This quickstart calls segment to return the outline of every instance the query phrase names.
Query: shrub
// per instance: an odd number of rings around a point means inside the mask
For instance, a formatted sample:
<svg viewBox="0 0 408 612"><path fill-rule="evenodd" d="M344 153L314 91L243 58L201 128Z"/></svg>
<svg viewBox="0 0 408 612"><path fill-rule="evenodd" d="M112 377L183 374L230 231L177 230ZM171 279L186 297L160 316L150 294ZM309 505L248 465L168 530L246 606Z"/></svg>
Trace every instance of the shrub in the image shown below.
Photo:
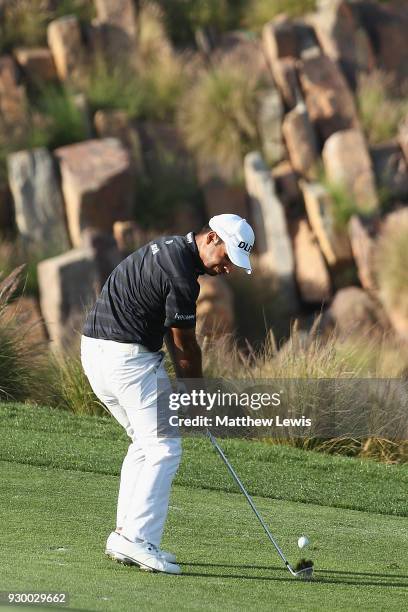
<svg viewBox="0 0 408 612"><path fill-rule="evenodd" d="M49 352L48 357L47 366L44 371L44 378L46 382L46 388L47 402L55 408L67 410L76 414L102 415L107 410L94 394L82 367L79 355L71 353L59 354Z"/></svg>
<svg viewBox="0 0 408 612"><path fill-rule="evenodd" d="M71 93L64 86L51 85L39 87L33 99L31 122L31 132L28 138L29 142L27 143L29 147L41 146L45 146L51 149L68 144L83 140L87 137L87 133L83 115L75 103Z"/></svg>
<svg viewBox="0 0 408 612"><path fill-rule="evenodd" d="M181 104L178 120L181 129L185 135L187 145L204 159L211 158L223 166L225 171L238 179L242 174L242 161L246 153L260 146L256 124L257 114L257 96L260 86L259 80L234 66L223 66L202 72L196 83L187 92Z"/></svg>
<svg viewBox="0 0 408 612"><path fill-rule="evenodd" d="M167 31L172 40L178 44L185 44L194 41L194 34L197 29L211 26L220 31L224 31L237 25L242 0L237 1L227 0L190 0L187 2L184 0L174 0L170 3L166 0L157 0L164 13L164 19Z"/></svg>
<svg viewBox="0 0 408 612"><path fill-rule="evenodd" d="M11 2L6 2L3 11L3 17L0 23L0 53L10 52L14 46L36 46L46 44L46 25L51 16L47 0L14 0Z"/></svg>
<svg viewBox="0 0 408 612"><path fill-rule="evenodd" d="M30 340L28 335L31 329L32 325L21 323L14 314L11 318L6 310L20 284L24 266L20 266L14 270L5 278L0 281L0 398L6 400L23 400L40 396L42 386L39 372L43 364L45 347Z"/></svg>
<svg viewBox="0 0 408 612"><path fill-rule="evenodd" d="M284 13L291 17L297 17L305 14L310 11L313 11L316 7L316 0L250 0L246 8L243 12L243 24L250 29L256 30L260 30L264 24L273 19L280 13Z"/></svg>
<svg viewBox="0 0 408 612"><path fill-rule="evenodd" d="M384 73L378 70L368 74L362 74L359 79L357 89L357 101L359 113L365 133L370 144L377 144L392 139L397 135L399 123L408 111L408 102L393 87L392 79Z"/></svg>
<svg viewBox="0 0 408 612"><path fill-rule="evenodd" d="M336 229L340 231L346 231L348 222L353 214L361 214L361 211L352 195L351 196L347 188L343 184L330 181L322 171L320 174L320 181L327 191L333 204L332 211Z"/></svg>
<svg viewBox="0 0 408 612"><path fill-rule="evenodd" d="M94 3L92 0L59 0L55 3L55 7L52 15L54 19L65 15L75 15L81 24L88 24L96 14Z"/></svg>

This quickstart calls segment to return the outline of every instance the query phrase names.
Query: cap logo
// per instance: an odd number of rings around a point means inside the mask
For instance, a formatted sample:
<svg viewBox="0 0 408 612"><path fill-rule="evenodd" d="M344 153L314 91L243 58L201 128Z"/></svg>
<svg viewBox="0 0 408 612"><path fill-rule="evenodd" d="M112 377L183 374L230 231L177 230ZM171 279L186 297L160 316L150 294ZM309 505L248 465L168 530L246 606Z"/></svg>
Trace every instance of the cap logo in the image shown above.
<svg viewBox="0 0 408 612"><path fill-rule="evenodd" d="M250 253L253 245L250 244L245 242L246 241L242 241L238 244L238 248L244 249L246 252Z"/></svg>

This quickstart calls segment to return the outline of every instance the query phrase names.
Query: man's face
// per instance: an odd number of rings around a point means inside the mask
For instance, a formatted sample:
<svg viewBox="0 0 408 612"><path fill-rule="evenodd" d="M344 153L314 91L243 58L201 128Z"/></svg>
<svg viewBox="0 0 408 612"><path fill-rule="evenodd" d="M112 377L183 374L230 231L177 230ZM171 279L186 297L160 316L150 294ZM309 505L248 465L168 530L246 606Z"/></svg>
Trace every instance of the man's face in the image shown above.
<svg viewBox="0 0 408 612"><path fill-rule="evenodd" d="M220 239L214 231L210 231L207 235L206 239L200 251L200 256L206 269L207 274L214 276L221 274L228 274L232 271L233 265L227 254L225 243Z"/></svg>

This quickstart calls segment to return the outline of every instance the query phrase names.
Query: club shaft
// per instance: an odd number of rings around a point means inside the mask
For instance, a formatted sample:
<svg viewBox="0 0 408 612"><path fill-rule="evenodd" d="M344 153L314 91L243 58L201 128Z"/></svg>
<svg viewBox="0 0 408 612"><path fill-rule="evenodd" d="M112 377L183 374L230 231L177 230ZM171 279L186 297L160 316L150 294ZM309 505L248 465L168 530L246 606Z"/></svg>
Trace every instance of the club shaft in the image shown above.
<svg viewBox="0 0 408 612"><path fill-rule="evenodd" d="M294 573L283 553L279 546L276 542L269 529L256 507L251 497L246 490L240 479L233 468L213 434L207 428L207 434L211 442L217 451L241 490L258 519L265 531L268 537L274 546L279 555L291 573Z"/></svg>

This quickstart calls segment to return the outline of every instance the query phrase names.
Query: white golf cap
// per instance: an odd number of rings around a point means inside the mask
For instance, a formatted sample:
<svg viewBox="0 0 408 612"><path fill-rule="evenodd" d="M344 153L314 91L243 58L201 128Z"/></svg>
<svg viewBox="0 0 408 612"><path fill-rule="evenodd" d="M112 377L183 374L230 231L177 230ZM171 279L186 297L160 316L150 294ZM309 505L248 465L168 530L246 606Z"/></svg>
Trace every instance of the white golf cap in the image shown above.
<svg viewBox="0 0 408 612"><path fill-rule="evenodd" d="M252 271L249 255L252 250L255 240L255 236L252 228L246 220L235 214L222 214L212 217L209 221L209 225L225 243L228 256L234 265L245 268L249 275Z"/></svg>

